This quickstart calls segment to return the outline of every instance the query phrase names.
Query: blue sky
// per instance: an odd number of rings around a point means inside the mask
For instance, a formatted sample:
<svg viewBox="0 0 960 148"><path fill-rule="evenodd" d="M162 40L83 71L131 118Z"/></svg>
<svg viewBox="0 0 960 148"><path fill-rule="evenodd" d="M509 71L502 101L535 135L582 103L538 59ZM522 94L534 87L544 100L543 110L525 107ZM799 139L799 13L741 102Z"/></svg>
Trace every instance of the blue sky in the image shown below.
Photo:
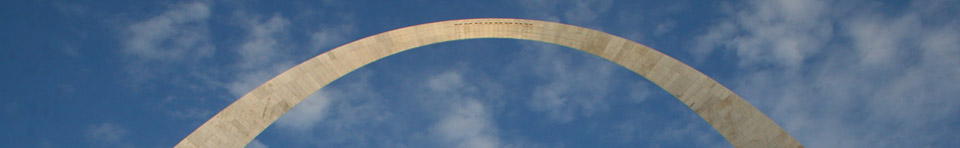
<svg viewBox="0 0 960 148"><path fill-rule="evenodd" d="M469 18L519 18L551 21L583 26L621 36L659 50L690 65L737 92L808 147L960 147L960 50L960 2L945 0L912 1L820 0L670 1L559 1L537 0L503 1L305 1L100 1L16 0L0 2L0 143L0 147L170 147L223 108L253 88L298 63L350 41L397 28L438 21ZM702 119L676 99L642 77L604 59L566 47L531 41L503 39L476 39L433 44L388 57L350 73L306 99L264 131L247 147L730 147L729 143Z"/></svg>

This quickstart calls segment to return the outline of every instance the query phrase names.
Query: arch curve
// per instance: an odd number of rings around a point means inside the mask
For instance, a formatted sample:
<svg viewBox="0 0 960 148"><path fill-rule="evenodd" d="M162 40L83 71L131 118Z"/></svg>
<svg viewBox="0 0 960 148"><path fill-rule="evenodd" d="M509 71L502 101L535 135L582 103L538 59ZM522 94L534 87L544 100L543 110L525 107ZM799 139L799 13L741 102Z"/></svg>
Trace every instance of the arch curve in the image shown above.
<svg viewBox="0 0 960 148"><path fill-rule="evenodd" d="M570 47L596 55L620 65L646 78L664 89L693 110L710 124L735 147L803 147L796 140L765 115L729 89L695 69L671 57L641 44L613 35L599 31L581 27L553 22L519 19L483 18L444 21L405 27L363 38L333 49L310 59L276 76L240 98L203 124L174 147L242 147L251 141L272 123L298 103L331 82L356 69L385 57L417 47L448 41L484 38L506 38L538 41Z"/></svg>

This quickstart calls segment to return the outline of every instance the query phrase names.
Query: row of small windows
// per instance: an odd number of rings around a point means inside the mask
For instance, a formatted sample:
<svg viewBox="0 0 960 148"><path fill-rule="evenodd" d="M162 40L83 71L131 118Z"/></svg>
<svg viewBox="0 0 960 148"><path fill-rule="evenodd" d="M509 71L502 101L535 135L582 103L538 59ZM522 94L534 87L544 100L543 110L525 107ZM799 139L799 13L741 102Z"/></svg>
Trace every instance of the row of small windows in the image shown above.
<svg viewBox="0 0 960 148"><path fill-rule="evenodd" d="M509 25L513 24L518 25L532 26L534 24L528 23L510 22L470 22L466 23L457 23L453 25L465 25L482 24L505 24Z"/></svg>

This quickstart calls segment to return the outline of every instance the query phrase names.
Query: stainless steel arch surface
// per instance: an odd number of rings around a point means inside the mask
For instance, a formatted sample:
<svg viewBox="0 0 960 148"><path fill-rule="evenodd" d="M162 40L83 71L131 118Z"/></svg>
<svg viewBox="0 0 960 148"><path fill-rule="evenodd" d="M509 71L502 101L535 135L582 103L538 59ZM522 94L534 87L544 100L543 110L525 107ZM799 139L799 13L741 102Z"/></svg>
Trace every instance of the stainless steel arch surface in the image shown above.
<svg viewBox="0 0 960 148"><path fill-rule="evenodd" d="M278 118L302 100L331 82L350 72L376 60L413 48L447 41L483 38L507 38L539 41L575 48L602 57L625 67L655 83L684 103L709 123L735 147L803 147L795 139L764 114L727 88L695 69L675 59L641 44L603 32L581 27L552 22L518 19L463 19L430 23L401 28L360 39L333 49L310 59L280 74L256 88L233 103L217 114L176 145L176 147L242 147L247 144Z"/></svg>

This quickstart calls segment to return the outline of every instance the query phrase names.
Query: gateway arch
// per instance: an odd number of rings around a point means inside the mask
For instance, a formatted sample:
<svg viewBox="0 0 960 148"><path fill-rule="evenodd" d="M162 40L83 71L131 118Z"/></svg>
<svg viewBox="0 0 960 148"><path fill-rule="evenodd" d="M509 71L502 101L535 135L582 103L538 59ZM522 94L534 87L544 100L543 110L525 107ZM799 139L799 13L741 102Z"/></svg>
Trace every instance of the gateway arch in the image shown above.
<svg viewBox="0 0 960 148"><path fill-rule="evenodd" d="M795 139L765 115L729 89L695 69L673 58L646 46L614 35L582 27L552 22L520 19L464 19L430 23L406 27L378 34L354 41L323 53L304 62L276 76L240 98L218 113L181 141L174 147L243 147L281 116L308 96L335 80L356 69L385 57L414 48L442 42L467 39L502 38L530 40L556 44L584 51L596 55L620 65L650 80L680 100L710 124L727 140L735 147L803 147Z"/></svg>

